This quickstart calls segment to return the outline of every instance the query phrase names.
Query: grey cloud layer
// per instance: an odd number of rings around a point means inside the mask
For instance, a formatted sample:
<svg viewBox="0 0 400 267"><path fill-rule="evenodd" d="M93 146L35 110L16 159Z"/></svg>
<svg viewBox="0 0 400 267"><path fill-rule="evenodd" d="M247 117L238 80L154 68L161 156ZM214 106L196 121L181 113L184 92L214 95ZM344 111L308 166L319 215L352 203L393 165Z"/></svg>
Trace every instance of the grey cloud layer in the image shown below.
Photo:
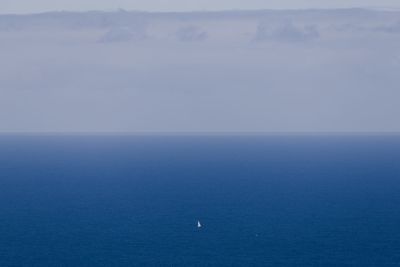
<svg viewBox="0 0 400 267"><path fill-rule="evenodd" d="M52 13L24 16L0 16L0 131L107 131L124 132L147 131L202 131L206 132L223 131L400 131L399 83L400 63L400 48L399 13L363 10L280 11L193 13L149 13L127 12Z"/></svg>
<svg viewBox="0 0 400 267"><path fill-rule="evenodd" d="M319 33L315 26L298 27L291 22L287 22L277 26L271 27L269 26L268 22L264 23L260 23L258 26L257 31L255 35L255 41L270 41L295 42L300 42L307 41L319 38Z"/></svg>

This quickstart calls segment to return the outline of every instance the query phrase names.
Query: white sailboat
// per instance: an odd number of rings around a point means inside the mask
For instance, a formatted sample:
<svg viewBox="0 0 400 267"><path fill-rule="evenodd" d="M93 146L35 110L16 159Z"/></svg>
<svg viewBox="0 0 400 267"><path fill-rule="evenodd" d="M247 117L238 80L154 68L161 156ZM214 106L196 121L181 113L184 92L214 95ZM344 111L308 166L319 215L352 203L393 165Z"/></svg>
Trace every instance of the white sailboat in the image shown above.
<svg viewBox="0 0 400 267"><path fill-rule="evenodd" d="M200 222L201 221L198 221L197 226L199 228L203 227L202 226Z"/></svg>

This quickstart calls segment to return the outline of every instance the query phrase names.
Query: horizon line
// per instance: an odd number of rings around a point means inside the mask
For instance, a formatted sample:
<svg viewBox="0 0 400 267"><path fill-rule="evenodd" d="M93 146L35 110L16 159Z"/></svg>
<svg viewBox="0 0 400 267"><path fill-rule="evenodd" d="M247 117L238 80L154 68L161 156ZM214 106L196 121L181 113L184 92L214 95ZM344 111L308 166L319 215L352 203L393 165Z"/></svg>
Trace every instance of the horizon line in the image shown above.
<svg viewBox="0 0 400 267"><path fill-rule="evenodd" d="M174 132L170 131L162 132L149 131L137 132L103 132L99 131L97 132L91 131L83 132L54 132L1 132L0 130L0 137L3 136L400 136L400 131L372 131L368 132L364 131L300 131L296 132L292 131L275 131L267 132L233 131L210 132L180 131Z"/></svg>

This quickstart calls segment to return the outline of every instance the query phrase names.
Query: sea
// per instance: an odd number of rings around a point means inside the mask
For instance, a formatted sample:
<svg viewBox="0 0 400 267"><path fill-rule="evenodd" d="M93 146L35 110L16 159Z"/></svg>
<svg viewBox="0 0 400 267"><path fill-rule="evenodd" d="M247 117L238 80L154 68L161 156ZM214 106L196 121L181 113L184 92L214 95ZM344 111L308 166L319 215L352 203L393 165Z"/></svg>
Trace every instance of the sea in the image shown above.
<svg viewBox="0 0 400 267"><path fill-rule="evenodd" d="M171 135L49 135L0 135L0 267L85 266L320 266L400 266L400 135L327 135L308 134L300 135Z"/></svg>

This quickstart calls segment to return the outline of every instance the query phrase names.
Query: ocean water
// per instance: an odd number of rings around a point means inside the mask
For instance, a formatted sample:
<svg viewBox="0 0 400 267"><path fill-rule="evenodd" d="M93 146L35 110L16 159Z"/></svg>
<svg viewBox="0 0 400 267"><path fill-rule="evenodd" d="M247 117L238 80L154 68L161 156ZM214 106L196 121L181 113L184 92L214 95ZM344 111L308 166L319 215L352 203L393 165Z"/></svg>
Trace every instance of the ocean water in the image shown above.
<svg viewBox="0 0 400 267"><path fill-rule="evenodd" d="M264 266L400 266L400 137L391 136L132 136L0 136L0 266ZM197 228L198 219L204 227Z"/></svg>

